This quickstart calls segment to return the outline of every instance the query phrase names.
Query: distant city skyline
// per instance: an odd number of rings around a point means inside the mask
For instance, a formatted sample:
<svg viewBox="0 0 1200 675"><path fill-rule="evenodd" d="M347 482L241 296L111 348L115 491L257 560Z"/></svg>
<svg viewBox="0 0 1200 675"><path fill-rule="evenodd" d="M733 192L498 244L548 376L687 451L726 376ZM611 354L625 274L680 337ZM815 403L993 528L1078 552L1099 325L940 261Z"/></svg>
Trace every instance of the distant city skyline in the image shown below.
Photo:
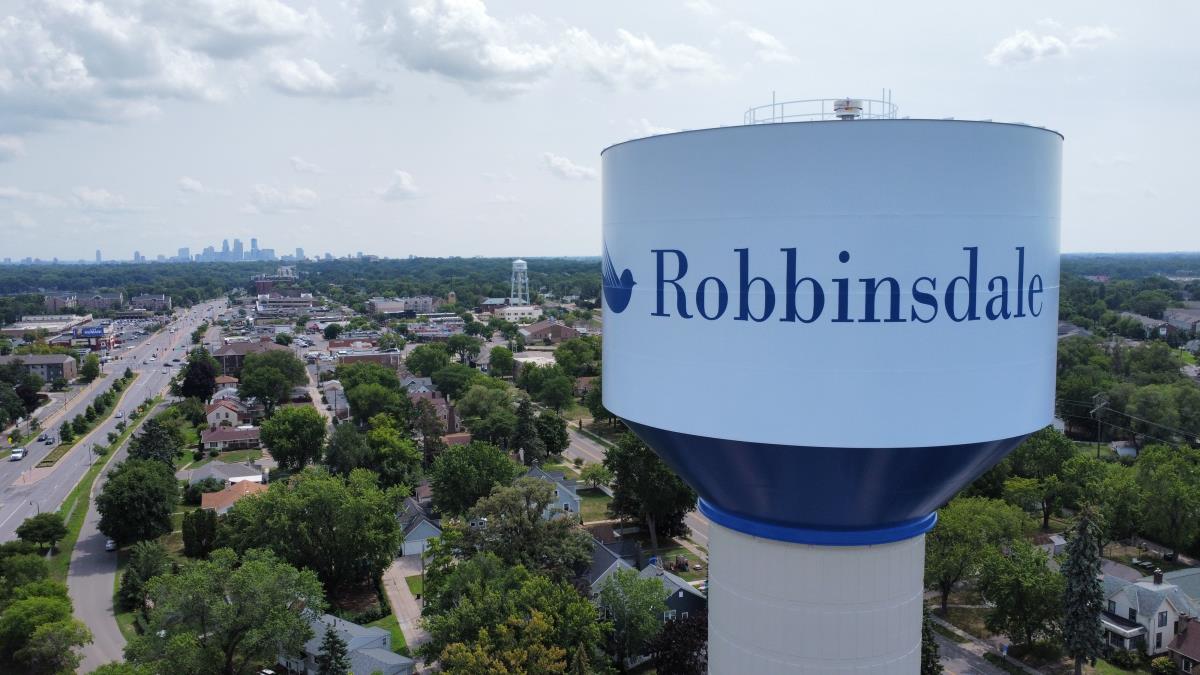
<svg viewBox="0 0 1200 675"><path fill-rule="evenodd" d="M95 249L94 260L90 261L83 258L74 259L55 256L44 258L37 256L28 256L20 258L6 257L0 260L0 264L13 264L60 263L64 264L97 263L121 263L170 262L174 263L191 262L237 262L276 261L291 262L305 259L304 248L295 246L294 253L277 255L274 248L259 248L257 237L250 237L250 249L246 251L241 238L222 238L219 251L215 244L206 246L198 253L192 255L190 246L177 247L175 255L169 256L163 253L155 253L149 258L139 250L133 250L129 258L111 255L107 258L103 258L103 249ZM336 257L330 252L326 252L323 257L328 260ZM356 255L362 257L361 250Z"/></svg>

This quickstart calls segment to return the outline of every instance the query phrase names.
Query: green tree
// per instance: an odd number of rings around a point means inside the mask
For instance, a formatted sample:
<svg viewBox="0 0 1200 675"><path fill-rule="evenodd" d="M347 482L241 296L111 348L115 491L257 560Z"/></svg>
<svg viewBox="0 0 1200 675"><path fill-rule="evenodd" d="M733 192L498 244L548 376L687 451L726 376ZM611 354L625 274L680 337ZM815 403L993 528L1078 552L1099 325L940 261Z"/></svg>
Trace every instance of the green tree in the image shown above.
<svg viewBox="0 0 1200 675"><path fill-rule="evenodd" d="M1142 495L1142 517L1145 530L1156 539L1175 550L1185 548L1194 542L1200 530L1200 451L1192 448L1172 448L1168 446L1149 446L1140 451L1136 465L1136 480Z"/></svg>
<svg viewBox="0 0 1200 675"><path fill-rule="evenodd" d="M216 512L210 509L198 509L185 514L182 523L182 534L184 549L184 555L191 558L205 558L215 547L218 522Z"/></svg>
<svg viewBox="0 0 1200 675"><path fill-rule="evenodd" d="M591 557L592 543L590 535L576 524L573 518L546 518L547 510L555 502L555 487L547 481L534 478L520 478L511 486L497 487L468 511L467 520L472 523L487 522L486 527L469 527L462 540L465 553L489 552L511 565L521 565L531 571L545 574L556 580L568 580L584 569Z"/></svg>
<svg viewBox="0 0 1200 675"><path fill-rule="evenodd" d="M320 612L324 605L323 593L315 574L308 570L299 570L278 559L269 551L249 550L240 559L233 551L222 549L213 552L208 560L189 562L177 574L154 577L149 584L149 594L152 604L145 633L130 640L124 652L130 663L150 666L161 672L186 672L179 664L204 664L203 672L230 675L245 672L252 664L274 660L279 653L298 654L312 634L308 619L310 612Z"/></svg>
<svg viewBox="0 0 1200 675"><path fill-rule="evenodd" d="M349 675L351 663L348 655L346 643L332 624L327 624L322 638L321 649L315 660L318 667L318 675Z"/></svg>
<svg viewBox="0 0 1200 675"><path fill-rule="evenodd" d="M1135 534L1142 520L1142 507L1143 501L1136 468L1125 466L1119 463L1107 463L1105 467L1105 474L1099 485L1097 497L1100 505L1101 519L1105 527L1105 540L1109 541L1128 538Z"/></svg>
<svg viewBox="0 0 1200 675"><path fill-rule="evenodd" d="M331 475L318 468L310 467L284 483L274 483L269 491L237 502L226 515L218 532L218 544L240 551L267 547L289 563L314 570L325 585L331 589L356 585L378 578L394 558L402 539L396 515L406 493L402 488L381 489L376 474L358 468L345 477Z"/></svg>
<svg viewBox="0 0 1200 675"><path fill-rule="evenodd" d="M394 369L375 362L357 362L339 366L335 369L335 377L341 383L345 390L350 390L361 384L374 383L391 390L399 390L400 382Z"/></svg>
<svg viewBox="0 0 1200 675"><path fill-rule="evenodd" d="M543 462L547 456L547 452L543 442L537 431L532 405L528 398L522 398L516 412L516 426L511 441L510 448L520 452L521 457L525 463L530 465Z"/></svg>
<svg viewBox="0 0 1200 675"><path fill-rule="evenodd" d="M928 606L922 605L923 612L921 642L921 656L920 675L940 675L944 672L940 660L940 651L936 639Z"/></svg>
<svg viewBox="0 0 1200 675"><path fill-rule="evenodd" d="M330 323L323 330L323 335L326 340L336 340L343 330L341 324Z"/></svg>
<svg viewBox="0 0 1200 675"><path fill-rule="evenodd" d="M289 346L294 342L294 338L291 334L287 333L281 333L274 336L274 343L280 345L285 346Z"/></svg>
<svg viewBox="0 0 1200 675"><path fill-rule="evenodd" d="M1100 491L1100 487L1106 474L1106 464L1089 455L1080 454L1074 456L1064 463L1061 471L1062 493L1064 501L1071 506L1076 507L1091 499Z"/></svg>
<svg viewBox="0 0 1200 675"><path fill-rule="evenodd" d="M208 401L216 390L216 378L221 372L219 364L205 348L197 347L189 353L184 369L180 385L180 394L186 398L193 398L204 401Z"/></svg>
<svg viewBox="0 0 1200 675"><path fill-rule="evenodd" d="M80 369L80 377L86 382L93 382L100 374L100 362L97 354L87 354Z"/></svg>
<svg viewBox="0 0 1200 675"><path fill-rule="evenodd" d="M439 567L427 567L425 594L425 623L432 639L418 650L429 659L436 658L452 643L475 644L480 640L480 632L505 624L510 617L525 622L536 611L542 615L549 630L536 641L543 646L561 648L564 662L567 649L583 648L586 653L594 653L601 641L606 626L598 622L595 607L566 582L555 582L544 576L531 573L522 566L506 564L493 554L484 553L457 563Z"/></svg>
<svg viewBox="0 0 1200 675"><path fill-rule="evenodd" d="M565 340L555 349L555 360L568 375L577 377L597 375L600 371L602 351L600 337L588 335Z"/></svg>
<svg viewBox="0 0 1200 675"><path fill-rule="evenodd" d="M304 364L290 350L275 350L246 355L240 375L239 393L243 398L252 397L263 403L267 416L273 414L275 407L289 399L292 388L305 384L308 380L307 373Z"/></svg>
<svg viewBox="0 0 1200 675"><path fill-rule="evenodd" d="M594 419L598 421L610 420L614 420L615 416L608 409L604 407L602 389L602 378L597 376L591 383L585 398L585 404L591 413Z"/></svg>
<svg viewBox="0 0 1200 675"><path fill-rule="evenodd" d="M179 500L179 488L172 469L162 462L150 460L129 459L117 464L110 472L107 480L95 501L100 516L99 531L121 544L156 538L174 529L171 517Z"/></svg>
<svg viewBox="0 0 1200 675"><path fill-rule="evenodd" d="M263 422L261 429L262 441L270 451L273 458L285 469L301 469L309 463L319 461L326 434L326 421L317 410L309 405L281 409L274 415Z"/></svg>
<svg viewBox="0 0 1200 675"><path fill-rule="evenodd" d="M460 363L452 363L432 373L431 379L436 387L450 399L457 400L471 385L477 379L483 377L481 373L470 366Z"/></svg>
<svg viewBox="0 0 1200 675"><path fill-rule="evenodd" d="M75 436L82 436L88 431L89 425L84 415L76 415L72 420L71 425Z"/></svg>
<svg viewBox="0 0 1200 675"><path fill-rule="evenodd" d="M613 626L609 639L610 651L618 668L624 672L626 660L644 653L649 643L660 632L662 625L660 618L666 610L663 584L655 577L642 578L634 569L622 569L615 572L606 579L600 590L598 603Z"/></svg>
<svg viewBox="0 0 1200 675"><path fill-rule="evenodd" d="M435 458L447 448L443 440L446 430L433 404L428 399L419 399L414 407L414 430L420 435L423 454L423 466L427 468L431 466Z"/></svg>
<svg viewBox="0 0 1200 675"><path fill-rule="evenodd" d="M994 605L985 622L990 631L1007 635L1015 642L1031 646L1038 637L1054 638L1059 632L1063 616L1064 581L1061 575L1049 569L1047 553L1020 538L1009 542L1007 555L995 551L986 561L979 577L979 589L985 601Z"/></svg>
<svg viewBox="0 0 1200 675"><path fill-rule="evenodd" d="M5 660L12 660L18 651L26 647L39 626L71 620L72 610L70 600L60 597L33 596L13 601L0 614L0 664Z"/></svg>
<svg viewBox="0 0 1200 675"><path fill-rule="evenodd" d="M1014 472L1017 476L1036 480L1039 494L1037 499L1042 513L1042 529L1049 529L1049 517L1057 508L1062 496L1062 485L1060 477L1064 465L1075 453L1073 444L1060 432L1049 426L1034 433L1011 454Z"/></svg>
<svg viewBox="0 0 1200 675"><path fill-rule="evenodd" d="M409 416L410 403L407 397L397 391L376 383L362 383L346 391L346 398L355 421L360 425L375 416L381 414L387 414L399 420L407 420Z"/></svg>
<svg viewBox="0 0 1200 675"><path fill-rule="evenodd" d="M331 472L347 476L354 468L368 468L373 460L372 451L367 442L366 436L355 426L351 424L340 424L335 426L331 434L324 455L324 462Z"/></svg>
<svg viewBox="0 0 1200 675"><path fill-rule="evenodd" d="M550 455L558 455L569 446L569 436L567 431L566 422L561 416L549 411L543 411L538 416L535 423L537 435L541 440L546 453Z"/></svg>
<svg viewBox="0 0 1200 675"><path fill-rule="evenodd" d="M544 382L539 395L539 401L559 411L572 400L574 392L574 383L570 377L563 375L556 375L549 378Z"/></svg>
<svg viewBox="0 0 1200 675"><path fill-rule="evenodd" d="M430 479L434 495L434 507L439 513L450 516L459 516L464 514L497 486L509 485L521 472L521 468L496 446L484 442L476 441L466 445L451 447L435 458L430 473Z"/></svg>
<svg viewBox="0 0 1200 675"><path fill-rule="evenodd" d="M627 433L607 452L604 464L614 475L612 486L614 497L608 508L612 514L644 522L650 534L652 549L657 555L659 534L674 536L686 532L683 522L685 514L695 508L697 496L695 492L633 434Z"/></svg>
<svg viewBox="0 0 1200 675"><path fill-rule="evenodd" d="M708 672L707 650L708 646L708 622L706 612L702 610L685 617L678 617L667 621L657 636L649 643L648 647L656 672L660 675L702 675Z"/></svg>
<svg viewBox="0 0 1200 675"><path fill-rule="evenodd" d="M584 467L580 473L580 479L589 484L594 488L598 488L601 485L607 485L613 480L614 474L609 468L602 464L589 464Z"/></svg>
<svg viewBox="0 0 1200 675"><path fill-rule="evenodd" d="M554 637L554 631L546 614L537 609L531 609L528 616L510 616L498 625L480 629L475 639L469 642L455 642L448 645L441 652L439 662L446 673L565 673L567 651L564 647L547 643ZM582 648L577 648L576 653L582 652Z"/></svg>
<svg viewBox="0 0 1200 675"><path fill-rule="evenodd" d="M935 526L926 536L925 584L939 590L942 613L946 615L949 595L958 583L977 576L984 562L991 553L1021 535L1026 518L1020 509L998 500L976 497L960 497L952 501L938 512L938 520Z"/></svg>
<svg viewBox="0 0 1200 675"><path fill-rule="evenodd" d="M150 579L170 571L170 559L164 546L156 541L139 541L129 548L129 558L121 578L118 594L119 605L124 609L142 611L146 608L147 584Z"/></svg>
<svg viewBox="0 0 1200 675"><path fill-rule="evenodd" d="M450 361L450 355L445 346L440 343L420 344L408 354L405 360L406 367L412 372L422 377L429 377L435 372L448 365Z"/></svg>
<svg viewBox="0 0 1200 675"><path fill-rule="evenodd" d="M504 346L497 346L490 349L489 372L492 376L499 377L508 377L512 375L515 368L515 360L513 356L513 352Z"/></svg>
<svg viewBox="0 0 1200 675"><path fill-rule="evenodd" d="M92 675L155 675L154 671L149 667L121 662L114 662L105 664L92 671Z"/></svg>
<svg viewBox="0 0 1200 675"><path fill-rule="evenodd" d="M170 423L158 416L145 420L138 434L134 436L129 445L129 458L134 459L160 461L173 469L175 461L179 454L184 442L182 433L177 425Z"/></svg>
<svg viewBox="0 0 1200 675"><path fill-rule="evenodd" d="M63 517L59 512L49 511L25 519L14 531L19 539L33 543L43 547L53 547L55 543L64 537L67 532Z"/></svg>
<svg viewBox="0 0 1200 675"><path fill-rule="evenodd" d="M459 357L461 363L465 364L474 359L479 353L482 343L480 339L463 334L456 334L450 336L446 343L447 350Z"/></svg>
<svg viewBox="0 0 1200 675"><path fill-rule="evenodd" d="M1064 649L1073 658L1075 675L1082 675L1084 663L1102 655L1106 645L1099 615L1104 608L1104 595L1101 583L1101 549L1103 538L1103 529L1097 512L1088 504L1079 511L1072 538L1067 545L1067 556L1062 568L1065 585L1063 600L1064 609L1062 627Z"/></svg>
<svg viewBox="0 0 1200 675"><path fill-rule="evenodd" d="M70 444L74 439L74 435L73 426L68 422L64 422L59 431L59 440L64 444Z"/></svg>
<svg viewBox="0 0 1200 675"><path fill-rule="evenodd" d="M82 622L72 618L64 620L41 624L36 627L24 646L15 653L15 660L27 668L25 672L31 675L57 675L65 673L74 673L82 661L82 656L77 650L93 641L92 634Z"/></svg>
<svg viewBox="0 0 1200 675"><path fill-rule="evenodd" d="M377 473L381 484L386 487L401 485L410 490L418 482L422 461L422 455L415 444L389 415L379 414L369 420L370 429L367 434L367 443L372 450L370 468Z"/></svg>

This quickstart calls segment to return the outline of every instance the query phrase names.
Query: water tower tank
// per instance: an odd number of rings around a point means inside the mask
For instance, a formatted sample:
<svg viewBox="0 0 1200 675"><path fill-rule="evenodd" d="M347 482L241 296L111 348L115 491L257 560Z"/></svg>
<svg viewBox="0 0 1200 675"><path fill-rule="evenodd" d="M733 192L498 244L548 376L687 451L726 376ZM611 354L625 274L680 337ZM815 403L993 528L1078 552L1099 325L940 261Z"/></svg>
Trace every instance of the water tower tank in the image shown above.
<svg viewBox="0 0 1200 675"><path fill-rule="evenodd" d="M1058 292L1061 136L1053 131L1016 124L910 119L858 119L747 125L661 135L611 146L603 152L604 332L604 405L619 416L701 495L700 510L715 524L710 534L710 666L713 673L917 672L925 533L935 523L935 509L1053 417Z"/></svg>

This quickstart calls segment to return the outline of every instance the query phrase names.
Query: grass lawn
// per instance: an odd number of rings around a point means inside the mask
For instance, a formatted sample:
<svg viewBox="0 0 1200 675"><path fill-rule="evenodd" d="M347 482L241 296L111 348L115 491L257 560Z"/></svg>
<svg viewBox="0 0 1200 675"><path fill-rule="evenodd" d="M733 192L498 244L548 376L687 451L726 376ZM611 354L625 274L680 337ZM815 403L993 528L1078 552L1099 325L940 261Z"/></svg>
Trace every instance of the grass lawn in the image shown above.
<svg viewBox="0 0 1200 675"><path fill-rule="evenodd" d="M608 505L613 499L597 488L584 488L577 491L581 499L581 509L582 519L584 523L606 520L610 518L607 512Z"/></svg>
<svg viewBox="0 0 1200 675"><path fill-rule="evenodd" d="M670 540L660 550L659 557L664 565L673 564L678 556L685 556L688 561L688 571L680 572L673 569L668 570L687 581L693 581L704 580L707 576L707 565L689 550L683 547L675 544L674 540ZM700 565L702 569L695 569L696 564Z"/></svg>
<svg viewBox="0 0 1200 675"><path fill-rule="evenodd" d="M591 423L584 424L583 430L592 435L600 438L603 442L616 443L627 430L624 424L619 422L615 424L606 421L602 422L593 420Z"/></svg>
<svg viewBox="0 0 1200 675"><path fill-rule="evenodd" d="M937 633L956 643L964 644L970 641L940 624L933 622L931 622L932 629Z"/></svg>
<svg viewBox="0 0 1200 675"><path fill-rule="evenodd" d="M1185 350L1180 349L1178 352L1184 364L1191 365L1197 365L1197 356Z"/></svg>
<svg viewBox="0 0 1200 675"><path fill-rule="evenodd" d="M365 625L368 627L376 627L388 631L391 635L391 640L392 650L397 653L407 656L411 656L407 647L405 639L396 619L395 614L391 613L386 616Z"/></svg>
<svg viewBox="0 0 1200 675"><path fill-rule="evenodd" d="M571 423L581 419L590 419L591 413L588 409L577 401L572 401L569 407L564 408L560 416Z"/></svg>
<svg viewBox="0 0 1200 675"><path fill-rule="evenodd" d="M1131 673L1138 675L1149 675L1149 671L1140 668L1132 671L1120 668L1102 659L1098 659L1095 668L1091 671L1099 675L1128 675Z"/></svg>
<svg viewBox="0 0 1200 675"><path fill-rule="evenodd" d="M1133 558L1150 561L1157 567L1166 572L1189 568L1188 566L1175 561L1167 561L1157 554L1134 547L1113 543L1105 547L1105 557L1116 562L1132 567L1147 576L1152 575L1152 570L1146 570L1133 564Z"/></svg>
<svg viewBox="0 0 1200 675"><path fill-rule="evenodd" d="M414 596L420 596L423 592L423 579L422 575L418 574L416 575L412 575L405 578L406 583Z"/></svg>
<svg viewBox="0 0 1200 675"><path fill-rule="evenodd" d="M551 462L540 465L542 469L548 472L562 472L567 479L578 479L580 473L575 468L573 464L569 464L561 462Z"/></svg>
<svg viewBox="0 0 1200 675"><path fill-rule="evenodd" d="M965 632L979 638L986 639L992 635L985 625L985 620L989 610L985 608L972 608L950 607L947 614L943 618Z"/></svg>
<svg viewBox="0 0 1200 675"><path fill-rule="evenodd" d="M1090 456L1097 459L1097 445L1095 442L1081 441L1073 441L1075 448L1077 454ZM1119 457L1109 444L1102 442L1099 446L1099 454L1098 458L1102 460L1115 460Z"/></svg>
<svg viewBox="0 0 1200 675"><path fill-rule="evenodd" d="M124 570L128 561L128 549L121 549L117 551L118 559L118 569L114 579L113 596L113 605L118 626L124 638L128 641L137 635L137 631L135 627L135 611L121 610L117 595Z"/></svg>

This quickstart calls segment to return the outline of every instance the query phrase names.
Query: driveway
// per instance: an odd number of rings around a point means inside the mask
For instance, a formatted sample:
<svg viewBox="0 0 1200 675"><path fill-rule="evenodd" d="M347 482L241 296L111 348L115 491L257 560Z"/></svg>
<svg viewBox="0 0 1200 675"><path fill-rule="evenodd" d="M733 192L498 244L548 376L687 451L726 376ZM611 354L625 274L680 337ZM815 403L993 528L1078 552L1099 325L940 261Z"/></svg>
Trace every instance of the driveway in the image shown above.
<svg viewBox="0 0 1200 675"><path fill-rule="evenodd" d="M1101 561L1102 572L1107 575L1115 576L1126 581L1135 582L1147 575L1140 571L1126 565L1102 558Z"/></svg>
<svg viewBox="0 0 1200 675"><path fill-rule="evenodd" d="M959 644L935 632L935 638L939 648L940 660L946 675L1007 675L1004 671L993 665L985 659L963 648Z"/></svg>
<svg viewBox="0 0 1200 675"><path fill-rule="evenodd" d="M421 603L414 597L405 580L406 577L421 574L421 563L419 554L397 558L384 573L383 578L385 592L411 653L416 647L430 640L428 632L419 624L421 616Z"/></svg>

